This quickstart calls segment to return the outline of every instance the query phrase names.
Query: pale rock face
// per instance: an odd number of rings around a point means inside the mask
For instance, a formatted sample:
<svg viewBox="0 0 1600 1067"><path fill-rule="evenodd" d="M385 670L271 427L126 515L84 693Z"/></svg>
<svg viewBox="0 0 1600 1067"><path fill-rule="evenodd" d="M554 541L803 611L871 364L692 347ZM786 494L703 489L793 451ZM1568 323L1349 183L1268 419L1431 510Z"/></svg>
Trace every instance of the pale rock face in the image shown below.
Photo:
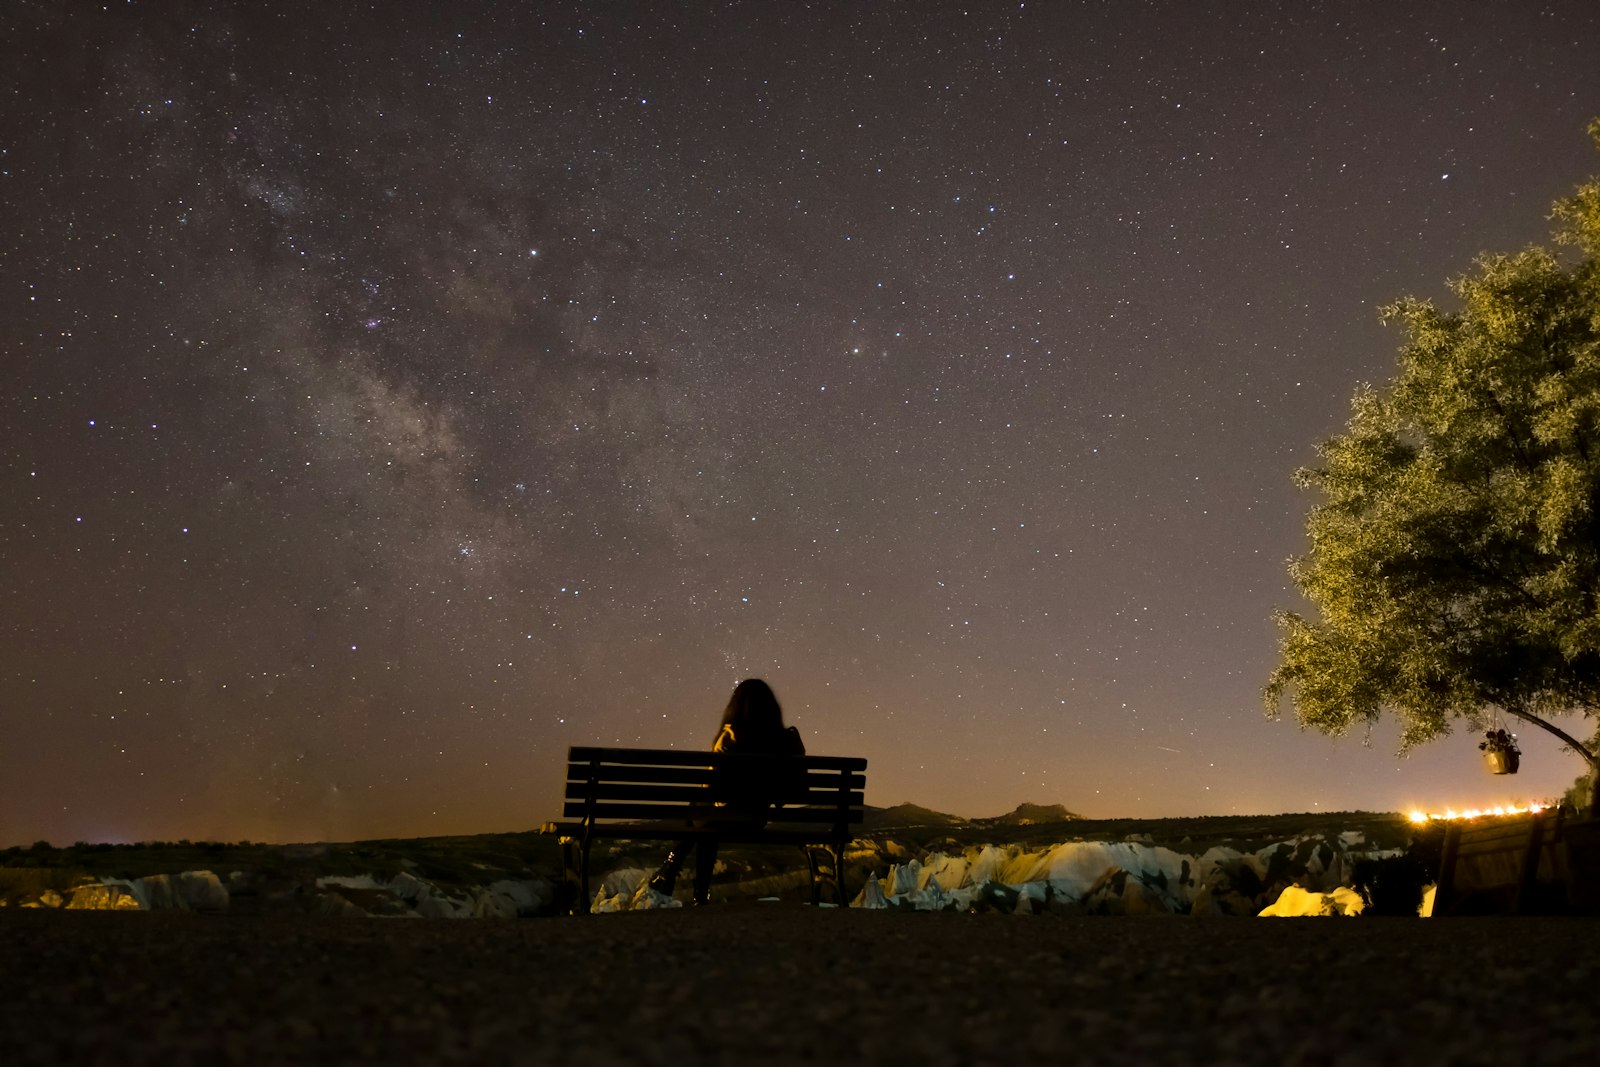
<svg viewBox="0 0 1600 1067"><path fill-rule="evenodd" d="M486 887L485 892L502 898L509 902L514 915L534 915L554 896L551 884L546 879L529 879L524 880L499 880Z"/></svg>
<svg viewBox="0 0 1600 1067"><path fill-rule="evenodd" d="M1104 915L1131 915L1170 914L1172 910L1157 893L1127 871L1115 868L1105 872L1078 903L1086 913Z"/></svg>
<svg viewBox="0 0 1600 1067"><path fill-rule="evenodd" d="M313 914L340 917L359 917L366 916L367 912L338 892L330 892L317 895Z"/></svg>
<svg viewBox="0 0 1600 1067"><path fill-rule="evenodd" d="M1202 885L1191 896L1190 909L1189 914L1194 917L1211 917L1223 914L1213 898L1210 887Z"/></svg>
<svg viewBox="0 0 1600 1067"><path fill-rule="evenodd" d="M178 889L173 876L162 874L143 877L135 881L134 888L145 910L190 910L187 900Z"/></svg>
<svg viewBox="0 0 1600 1067"><path fill-rule="evenodd" d="M630 910L646 910L683 907L683 902L670 895L664 894L650 888L647 878L643 878L636 888L628 906Z"/></svg>
<svg viewBox="0 0 1600 1067"><path fill-rule="evenodd" d="M1291 886L1284 889L1277 901L1260 912L1260 916L1289 917L1332 916L1355 916L1361 913L1365 905L1359 894L1348 888L1340 887L1326 893L1315 892Z"/></svg>
<svg viewBox="0 0 1600 1067"><path fill-rule="evenodd" d="M906 865L895 864L890 867L886 877L885 894L890 897L901 897L920 888L921 863L913 858Z"/></svg>
<svg viewBox="0 0 1600 1067"><path fill-rule="evenodd" d="M411 902L416 900L418 896L427 891L431 887L407 871L402 871L393 877L385 888L391 894L404 901Z"/></svg>
<svg viewBox="0 0 1600 1067"><path fill-rule="evenodd" d="M638 886L650 873L641 868L624 868L607 873L602 879L599 893L611 898L625 892L630 898Z"/></svg>
<svg viewBox="0 0 1600 1067"><path fill-rule="evenodd" d="M1015 912L1018 906L1020 894L1017 889L996 881L988 880L956 890L952 895L959 900L964 900L968 910L981 910L1005 913Z"/></svg>
<svg viewBox="0 0 1600 1067"><path fill-rule="evenodd" d="M448 919L484 917L514 917L517 913L517 904L506 895L476 887L464 891L464 896L453 896L405 871L385 882L379 882L371 874L326 876L316 879L320 889L347 889L382 893L380 901L370 913L386 917L414 917ZM332 914L350 914L337 904L328 904ZM344 898L337 892L322 894L323 899L334 897ZM370 914L365 910L351 904L359 914Z"/></svg>
<svg viewBox="0 0 1600 1067"><path fill-rule="evenodd" d="M363 890L380 890L386 887L380 885L369 873L360 875L337 875L320 877L316 879L317 888L324 888L332 886Z"/></svg>
<svg viewBox="0 0 1600 1067"><path fill-rule="evenodd" d="M641 888L647 888L648 873L638 867L611 872L604 876L591 904L590 911L594 913L606 913L630 910Z"/></svg>
<svg viewBox="0 0 1600 1067"><path fill-rule="evenodd" d="M417 900L415 909L417 914L425 918L437 918L454 919L471 918L474 914L472 901L449 897L435 890L420 896Z"/></svg>
<svg viewBox="0 0 1600 1067"><path fill-rule="evenodd" d="M590 903L589 912L593 914L614 913L624 910L621 895L606 896L603 889L596 891L596 895Z"/></svg>
<svg viewBox="0 0 1600 1067"><path fill-rule="evenodd" d="M472 895L471 906L473 918L488 919L513 919L517 917L517 909L515 904L509 897L477 888Z"/></svg>
<svg viewBox="0 0 1600 1067"><path fill-rule="evenodd" d="M922 888L907 895L905 900L918 911L940 911L953 905L951 896L935 877L929 877Z"/></svg>
<svg viewBox="0 0 1600 1067"><path fill-rule="evenodd" d="M1332 892L1348 882L1356 860L1393 854L1358 848L1365 840L1357 833L1333 837L1315 836L1276 843L1247 853L1217 846L1196 857L1139 840L1115 842L1073 841L1030 853L1015 845L974 847L957 858L935 853L920 863L891 864L880 885L886 906L919 908L1005 907L1015 900L1014 910L1112 912L1122 914L1187 912L1198 915L1256 915L1285 885L1292 884ZM857 906L866 906L865 890Z"/></svg>
<svg viewBox="0 0 1600 1067"><path fill-rule="evenodd" d="M1112 842L1072 841L1029 852L1020 845L971 847L891 863L887 871L870 876L852 903L853 907L928 910L992 910L1034 913L1047 911L1128 914L1256 915L1290 884L1323 896L1315 906L1339 914L1354 914L1360 896L1345 888L1357 860L1393 854L1368 848L1359 833L1290 839L1247 852L1216 846L1197 856L1155 845L1146 839ZM592 910L604 912L674 906L679 903L648 891L646 871L635 868L609 872L595 896ZM885 846L884 855L903 855L906 851Z"/></svg>
<svg viewBox="0 0 1600 1067"><path fill-rule="evenodd" d="M973 886L991 882L1002 882L1006 880L1001 876L1009 859L1007 851L993 845L983 845L970 865L968 876Z"/></svg>
<svg viewBox="0 0 1600 1067"><path fill-rule="evenodd" d="M229 893L215 873L208 871L189 871L174 875L161 874L147 876L130 881L106 879L105 883L116 887L134 896L143 910L178 911L198 910L207 911L226 911L229 905Z"/></svg>
<svg viewBox="0 0 1600 1067"><path fill-rule="evenodd" d="M218 912L230 910L230 895L218 875L208 870L184 871L177 878L177 892L191 910L206 912Z"/></svg>
<svg viewBox="0 0 1600 1067"><path fill-rule="evenodd" d="M536 914L545 900L550 898L549 883L542 880L499 880L485 887L474 890L474 913L476 917L489 918L516 918L520 916Z"/></svg>
<svg viewBox="0 0 1600 1067"><path fill-rule="evenodd" d="M1245 854L1219 846L1197 856L1158 847L1147 841L1067 842L1031 852L1018 845L983 845L894 862L882 876L870 875L851 906L869 909L986 910L1026 914L1050 911L1131 914L1186 912L1196 915L1357 914L1360 898L1343 886L1358 859L1392 854L1368 849L1359 832L1283 841ZM371 874L322 876L314 907L323 914L455 918L506 918L537 913L554 895L546 879L505 880L448 893L407 871L380 883ZM85 909L226 910L229 902L228 886L249 887L250 877L235 871L226 884L211 871L190 871L177 875L156 875L134 880L104 879L63 892L49 891L21 906ZM631 868L606 873L592 905L599 912L682 907L684 902L649 890L647 869ZM905 847L889 842L881 855L907 856Z"/></svg>
<svg viewBox="0 0 1600 1067"><path fill-rule="evenodd" d="M75 888L65 906L66 910L142 910L139 899L124 885L102 884L89 884Z"/></svg>
<svg viewBox="0 0 1600 1067"><path fill-rule="evenodd" d="M1174 902L1187 902L1188 888L1193 884L1195 873L1194 859L1166 849L1125 842L1071 842L1057 846L1048 853L1043 863L1044 875L1057 895L1079 901L1095 888L1105 874L1113 870L1126 871L1144 885L1163 887L1162 894Z"/></svg>
<svg viewBox="0 0 1600 1067"><path fill-rule="evenodd" d="M1014 888L1018 889L1019 897L1027 898L1031 903L1035 911L1042 911L1047 902L1049 894L1048 886L1039 882L1022 883Z"/></svg>
<svg viewBox="0 0 1600 1067"><path fill-rule="evenodd" d="M677 908L683 907L683 901L651 889L648 884L650 873L638 868L631 868L612 872L606 875L591 904L591 913L609 913L625 911Z"/></svg>
<svg viewBox="0 0 1600 1067"><path fill-rule="evenodd" d="M129 897L136 901L138 910L149 910L149 904L141 879L132 880L108 877L100 877L99 882L106 888ZM101 910L97 908L92 910Z"/></svg>
<svg viewBox="0 0 1600 1067"><path fill-rule="evenodd" d="M873 842L856 839L846 846L844 853L844 858L847 863L875 857L878 851Z"/></svg>
<svg viewBox="0 0 1600 1067"><path fill-rule="evenodd" d="M934 854L922 868L918 881L918 889L924 889L936 882L939 888L947 892L972 883L968 879L969 865L965 857L940 854Z"/></svg>
<svg viewBox="0 0 1600 1067"><path fill-rule="evenodd" d="M875 874L868 877L856 899L852 902L851 907L872 910L881 910L888 907L881 882Z"/></svg>
<svg viewBox="0 0 1600 1067"><path fill-rule="evenodd" d="M952 910L960 912L968 912L973 910L983 898L986 886L968 885L946 892L947 900L944 910Z"/></svg>

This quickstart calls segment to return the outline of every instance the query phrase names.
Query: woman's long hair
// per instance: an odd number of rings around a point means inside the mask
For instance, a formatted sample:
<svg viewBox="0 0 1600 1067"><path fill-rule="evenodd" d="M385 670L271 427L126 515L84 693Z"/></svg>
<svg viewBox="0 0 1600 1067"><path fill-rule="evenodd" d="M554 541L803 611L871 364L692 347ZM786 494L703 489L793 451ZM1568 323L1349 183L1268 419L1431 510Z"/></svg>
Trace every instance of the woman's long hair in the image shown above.
<svg viewBox="0 0 1600 1067"><path fill-rule="evenodd" d="M741 744L772 738L782 733L784 726L781 707L769 685L761 679L751 678L740 682L734 690L722 717L721 726L732 726L734 735Z"/></svg>

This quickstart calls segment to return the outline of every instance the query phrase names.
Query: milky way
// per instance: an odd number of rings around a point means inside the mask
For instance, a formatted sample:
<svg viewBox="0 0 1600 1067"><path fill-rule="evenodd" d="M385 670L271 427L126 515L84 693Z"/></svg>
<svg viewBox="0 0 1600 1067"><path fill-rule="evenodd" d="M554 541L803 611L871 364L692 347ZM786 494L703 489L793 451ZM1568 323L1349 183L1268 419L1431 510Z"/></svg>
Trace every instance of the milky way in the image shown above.
<svg viewBox="0 0 1600 1067"><path fill-rule="evenodd" d="M1519 781L1488 780L1466 735L1397 760L1393 730L1335 741L1264 718L1258 693L1275 656L1271 609L1294 604L1283 561L1300 550L1306 500L1289 477L1344 420L1357 382L1388 378L1399 341L1376 310L1405 292L1437 297L1477 252L1546 239L1548 203L1600 166L1583 128L1600 109L1600 11L1588 2L1508 5L1406 4L433 5L12 3L0 15L0 478L0 842L193 837L307 839L521 829L556 815L567 745L705 746L734 681L768 678L812 751L870 758L870 800L993 815L1027 799L1103 816L1367 808L1549 796L1572 781L1579 761L1529 738Z"/></svg>

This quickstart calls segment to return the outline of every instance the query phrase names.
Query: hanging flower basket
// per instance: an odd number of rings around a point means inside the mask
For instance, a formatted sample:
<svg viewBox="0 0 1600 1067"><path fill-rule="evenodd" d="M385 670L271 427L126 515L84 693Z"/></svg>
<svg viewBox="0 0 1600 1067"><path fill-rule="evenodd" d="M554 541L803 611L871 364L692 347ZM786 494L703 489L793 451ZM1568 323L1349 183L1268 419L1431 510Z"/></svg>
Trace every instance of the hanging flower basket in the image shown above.
<svg viewBox="0 0 1600 1067"><path fill-rule="evenodd" d="M1485 762L1492 774L1500 775L1517 773L1520 761L1520 753L1515 750L1485 750Z"/></svg>
<svg viewBox="0 0 1600 1067"><path fill-rule="evenodd" d="M1483 751L1486 765L1491 773L1496 775L1513 774L1518 772L1520 761L1520 752L1515 743L1515 737L1502 729L1488 731L1484 741L1480 742L1479 748Z"/></svg>

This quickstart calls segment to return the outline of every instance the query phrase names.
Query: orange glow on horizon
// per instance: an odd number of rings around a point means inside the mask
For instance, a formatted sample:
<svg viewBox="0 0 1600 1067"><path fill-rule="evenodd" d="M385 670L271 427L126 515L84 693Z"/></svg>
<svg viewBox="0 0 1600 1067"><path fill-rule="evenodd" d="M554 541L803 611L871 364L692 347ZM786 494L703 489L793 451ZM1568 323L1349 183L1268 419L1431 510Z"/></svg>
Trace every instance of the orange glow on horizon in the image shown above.
<svg viewBox="0 0 1600 1067"><path fill-rule="evenodd" d="M1428 813L1418 809L1411 810L1408 814L1408 818L1412 823L1423 824L1432 821L1468 820L1484 817L1507 816L1538 813L1548 806L1536 803L1530 803L1522 807L1514 804L1499 805L1483 808L1471 808L1460 811L1450 808L1441 813Z"/></svg>

